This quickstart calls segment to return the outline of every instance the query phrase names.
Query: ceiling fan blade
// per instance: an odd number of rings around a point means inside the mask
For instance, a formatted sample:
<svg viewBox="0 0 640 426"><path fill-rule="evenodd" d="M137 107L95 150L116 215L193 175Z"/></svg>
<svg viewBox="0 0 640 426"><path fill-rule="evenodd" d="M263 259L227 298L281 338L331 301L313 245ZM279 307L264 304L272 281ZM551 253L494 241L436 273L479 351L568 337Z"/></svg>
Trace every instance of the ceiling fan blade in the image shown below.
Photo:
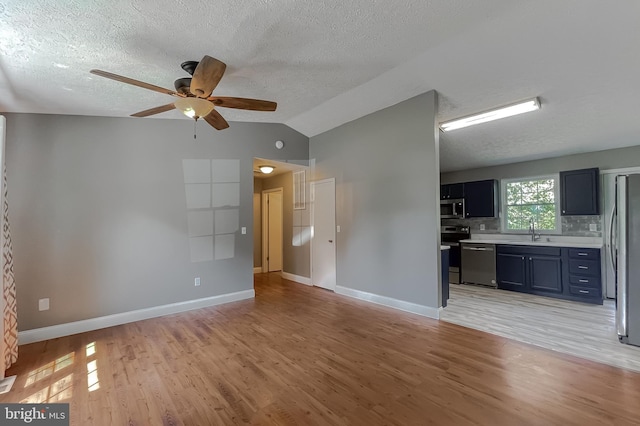
<svg viewBox="0 0 640 426"><path fill-rule="evenodd" d="M259 111L275 111L278 103L270 101L246 98L230 97L222 97L215 96L207 98L216 105L220 107L241 109Z"/></svg>
<svg viewBox="0 0 640 426"><path fill-rule="evenodd" d="M160 106L146 110L133 114L130 115L133 117L146 117L152 115L158 114L164 112L174 109L175 109L175 105L172 103L166 105Z"/></svg>
<svg viewBox="0 0 640 426"><path fill-rule="evenodd" d="M190 89L192 94L198 97L205 98L209 97L221 79L226 69L226 64L214 58L205 55L197 66L193 74Z"/></svg>
<svg viewBox="0 0 640 426"><path fill-rule="evenodd" d="M126 77L100 70L94 69L90 71L90 73L103 77L132 85L162 93L174 96L179 96L179 94L174 91L150 84Z"/></svg>
<svg viewBox="0 0 640 426"><path fill-rule="evenodd" d="M218 130L222 130L229 127L229 125L227 121L214 109L208 115L204 117L205 121L213 127Z"/></svg>

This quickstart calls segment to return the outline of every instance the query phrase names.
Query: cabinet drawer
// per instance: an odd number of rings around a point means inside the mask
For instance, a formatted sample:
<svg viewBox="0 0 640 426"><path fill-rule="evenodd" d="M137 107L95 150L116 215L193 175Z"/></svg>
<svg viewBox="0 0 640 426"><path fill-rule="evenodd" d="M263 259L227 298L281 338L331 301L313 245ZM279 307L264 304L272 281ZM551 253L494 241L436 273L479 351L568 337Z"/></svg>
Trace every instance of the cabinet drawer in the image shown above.
<svg viewBox="0 0 640 426"><path fill-rule="evenodd" d="M600 276L600 262L591 260L585 260L569 259L569 273L574 274Z"/></svg>
<svg viewBox="0 0 640 426"><path fill-rule="evenodd" d="M596 288L601 288L601 282L600 277L589 276L573 275L569 275L570 284L573 286L585 287Z"/></svg>
<svg viewBox="0 0 640 426"><path fill-rule="evenodd" d="M550 256L554 256L561 257L561 248L557 247L536 246L518 245L497 245L497 253L504 253L520 255L527 256L531 255Z"/></svg>
<svg viewBox="0 0 640 426"><path fill-rule="evenodd" d="M570 285L569 288L570 288L570 292L572 295L592 298L593 297L601 297L601 290L599 289L586 287L582 287Z"/></svg>
<svg viewBox="0 0 640 426"><path fill-rule="evenodd" d="M569 248L569 257L573 259L594 260L599 260L600 256L600 249L587 249Z"/></svg>

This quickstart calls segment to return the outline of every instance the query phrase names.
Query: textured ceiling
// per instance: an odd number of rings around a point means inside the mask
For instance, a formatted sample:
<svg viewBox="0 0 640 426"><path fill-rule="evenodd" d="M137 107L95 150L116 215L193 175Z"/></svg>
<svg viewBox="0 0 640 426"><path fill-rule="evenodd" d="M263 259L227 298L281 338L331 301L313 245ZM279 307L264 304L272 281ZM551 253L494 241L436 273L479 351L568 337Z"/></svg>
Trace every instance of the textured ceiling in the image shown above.
<svg viewBox="0 0 640 426"><path fill-rule="evenodd" d="M123 116L172 101L168 96L89 75L88 71L95 67L172 89L174 79L187 76L178 65L185 60L199 60L205 53L226 62L228 70L214 93L220 96L243 96L277 101L279 110L272 113L219 109L229 121L282 122L310 137L433 88L440 93L440 120L448 119L538 95L542 102L542 111L441 135L441 169L447 171L640 144L640 121L637 112L640 65L638 22L640 2L494 0L476 1L377 0L323 1L279 0L158 0L154 1L118 0L11 0L0 3L0 111L116 116ZM179 112L169 111L156 118L180 118Z"/></svg>

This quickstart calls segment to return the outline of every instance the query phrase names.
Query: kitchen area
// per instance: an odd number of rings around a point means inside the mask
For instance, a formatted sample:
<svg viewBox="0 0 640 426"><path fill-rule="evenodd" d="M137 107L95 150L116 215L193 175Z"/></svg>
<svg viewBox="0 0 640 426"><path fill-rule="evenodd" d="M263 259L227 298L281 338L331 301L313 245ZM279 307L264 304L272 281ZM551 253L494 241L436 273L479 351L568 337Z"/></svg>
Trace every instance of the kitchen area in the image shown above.
<svg viewBox="0 0 640 426"><path fill-rule="evenodd" d="M640 372L640 307L640 272L625 263L625 259L640 259L640 229L636 219L640 218L640 176L627 176L626 171L607 170L602 172L597 167L563 170L553 174L445 183L441 185L441 242L449 248L449 298L441 316L442 320L504 336L513 339ZM637 185L624 184L639 179Z"/></svg>

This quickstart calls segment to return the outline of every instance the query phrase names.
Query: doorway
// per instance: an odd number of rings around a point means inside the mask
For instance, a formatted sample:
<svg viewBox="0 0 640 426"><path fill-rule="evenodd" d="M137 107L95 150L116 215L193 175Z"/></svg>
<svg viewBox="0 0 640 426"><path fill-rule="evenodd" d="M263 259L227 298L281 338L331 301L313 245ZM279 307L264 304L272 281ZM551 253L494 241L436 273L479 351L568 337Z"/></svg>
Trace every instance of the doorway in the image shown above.
<svg viewBox="0 0 640 426"><path fill-rule="evenodd" d="M279 188L262 191L262 240L263 244L262 253L262 272L268 272L281 271L283 264L283 188Z"/></svg>
<svg viewBox="0 0 640 426"><path fill-rule="evenodd" d="M335 180L332 178L311 183L312 205L311 218L313 230L313 236L311 242L311 278L312 284L329 290L334 291L336 286L336 238L335 213L336 209L335 202Z"/></svg>

